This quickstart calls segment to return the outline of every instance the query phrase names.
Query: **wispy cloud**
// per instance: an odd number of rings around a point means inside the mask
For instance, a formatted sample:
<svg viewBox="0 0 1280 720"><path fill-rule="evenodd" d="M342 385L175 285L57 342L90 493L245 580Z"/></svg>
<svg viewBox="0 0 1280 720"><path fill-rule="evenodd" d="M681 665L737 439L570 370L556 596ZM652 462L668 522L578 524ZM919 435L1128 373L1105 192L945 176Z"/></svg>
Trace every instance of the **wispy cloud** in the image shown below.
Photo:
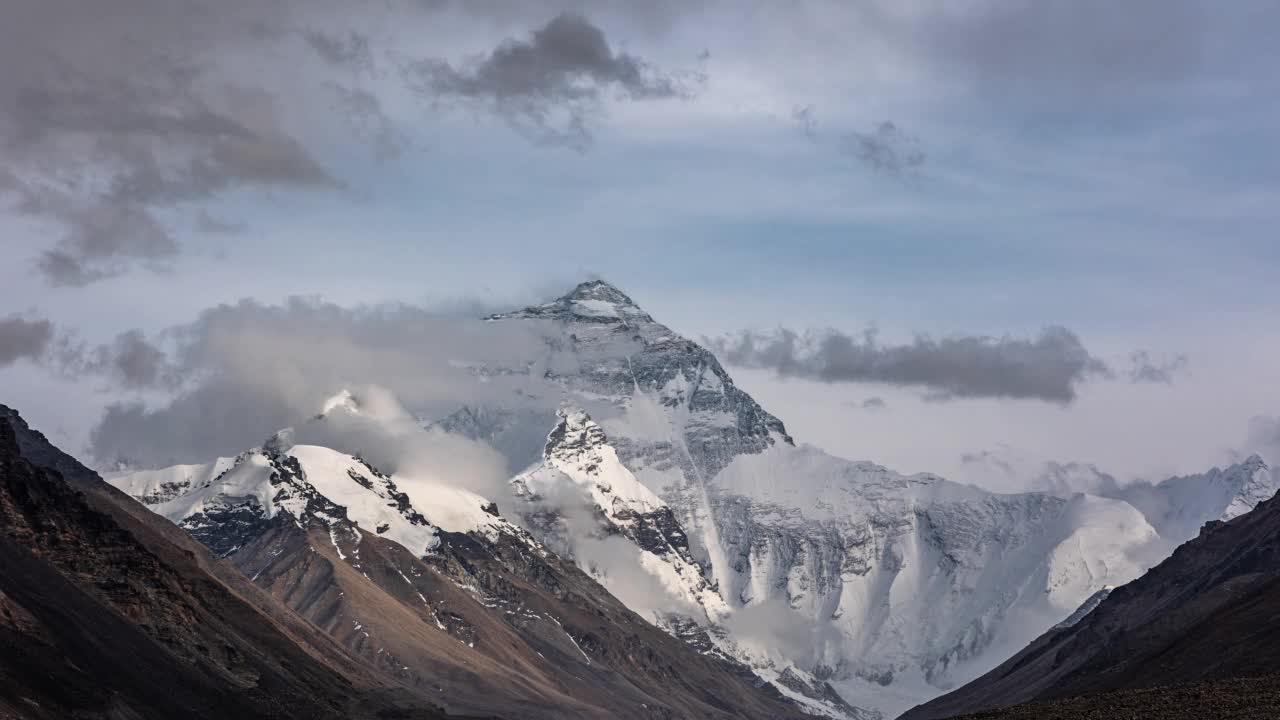
<svg viewBox="0 0 1280 720"><path fill-rule="evenodd" d="M1131 365L1127 374L1130 381L1134 383L1154 383L1172 385L1176 377L1187 370L1189 363L1187 356L1179 355L1170 359L1159 360L1155 359L1146 351L1134 351L1130 357Z"/></svg>
<svg viewBox="0 0 1280 720"><path fill-rule="evenodd" d="M558 395L533 374L515 373L478 377L476 367L524 368L529 361L546 355L545 335L559 330L535 324L483 323L478 312L442 312L404 305L346 307L307 299L293 299L280 306L247 301L210 308L192 322L165 332L170 349L166 353L137 333L126 333L104 348L84 351L81 371L111 377L121 386L169 390L168 398L155 407L125 400L111 405L91 436L93 454L104 462L124 458L136 463L158 465L198 460L240 451L262 441L268 434L316 413L326 398L345 388L380 385L413 411L430 418L442 417L464 405L482 404L487 396L508 398L517 387L526 401L554 410Z"/></svg>
<svg viewBox="0 0 1280 720"><path fill-rule="evenodd" d="M852 132L849 137L849 150L863 165L874 172L899 179L904 179L917 176L925 164L926 156L917 138L906 134L895 123L886 121L869 132Z"/></svg>

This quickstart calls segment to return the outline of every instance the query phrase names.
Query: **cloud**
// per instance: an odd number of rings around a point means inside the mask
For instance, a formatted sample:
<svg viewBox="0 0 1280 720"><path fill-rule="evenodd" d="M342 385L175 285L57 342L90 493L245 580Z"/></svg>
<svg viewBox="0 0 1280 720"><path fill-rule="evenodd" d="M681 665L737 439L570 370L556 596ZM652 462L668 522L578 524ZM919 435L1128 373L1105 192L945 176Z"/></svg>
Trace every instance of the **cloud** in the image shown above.
<svg viewBox="0 0 1280 720"><path fill-rule="evenodd" d="M183 231L195 228L194 241L230 229L208 221L207 208L244 191L327 192L346 190L351 153L318 140L327 137L355 138L381 161L396 157L411 144L408 134L386 109L412 107L405 99L433 103L467 101L495 111L515 128L543 142L585 147L591 125L610 95L635 101L690 96L698 75L662 72L635 54L613 49L598 26L572 12L558 15L522 40L510 40L471 62L452 64L434 55L449 45L446 37L423 43L443 9L439 4L402 0L356 6L331 0L258 2L251 0L118 0L107 18L68 0L7 0L0 37L0 208L47 223L50 240L33 260L35 269L55 287L81 287L140 268L163 273L174 266L192 244ZM545 7L501 8L464 4L447 20L526 23L535 11L542 20L554 12ZM625 23L649 16L619 9ZM316 112L326 103L337 112Z"/></svg>
<svg viewBox="0 0 1280 720"><path fill-rule="evenodd" d="M852 408L876 412L885 410L889 407L886 402L882 397L875 396L864 399L860 402L851 401L846 404Z"/></svg>
<svg viewBox="0 0 1280 720"><path fill-rule="evenodd" d="M769 599L762 602L736 609L724 622L736 637L744 639L759 647L767 648L792 661L800 667L814 667L826 658L845 656L844 635L833 627L831 620L814 621L791 607L782 599Z"/></svg>
<svg viewBox="0 0 1280 720"><path fill-rule="evenodd" d="M612 49L603 31L583 16L563 12L532 33L527 40L508 39L492 51L459 66L435 58L412 63L404 70L410 82L432 97L456 98L479 103L501 115L511 126L546 143L582 149L590 143L590 123L601 110L602 96L609 91L632 101L691 97L693 92L690 77L661 72L644 59Z"/></svg>
<svg viewBox="0 0 1280 720"><path fill-rule="evenodd" d="M247 230L247 224L243 222L229 221L215 216L203 209L196 215L195 228L200 232L213 235L231 235L243 233Z"/></svg>
<svg viewBox="0 0 1280 720"><path fill-rule="evenodd" d="M91 377L110 380L112 388L131 390L176 387L178 380L168 355L159 347L147 339L140 330L131 330L118 334L112 342L92 347L80 340L75 333L59 327L47 319L29 319L16 315L0 318L0 368L24 358L40 365L62 377L72 379Z"/></svg>
<svg viewBox="0 0 1280 720"><path fill-rule="evenodd" d="M1017 473L1012 464L999 454L988 450L983 450L976 452L968 452L961 455L961 465L974 467L979 471L994 471L1008 479L1016 478Z"/></svg>
<svg viewBox="0 0 1280 720"><path fill-rule="evenodd" d="M1249 423L1247 437L1244 448L1244 454L1259 454L1274 467L1280 467L1280 416L1258 416L1251 419Z"/></svg>
<svg viewBox="0 0 1280 720"><path fill-rule="evenodd" d="M818 124L815 107L811 103L810 105L798 106L794 107L792 111L791 117L802 134L811 141L815 141L818 139L817 132Z"/></svg>
<svg viewBox="0 0 1280 720"><path fill-rule="evenodd" d="M953 77L966 77L983 91L1043 103L1057 103L1084 96L1099 98L1143 91L1187 78L1199 70L1215 24L1210 4L1189 0L1137 0L1120 6L1103 0L1046 0L1042 2L981 2L967 4L921 18L880 16L884 22L896 25L893 32L907 39L910 47Z"/></svg>
<svg viewBox="0 0 1280 720"><path fill-rule="evenodd" d="M1033 339L1007 337L957 336L938 339L920 335L909 345L881 346L872 330L859 338L832 330L804 336L784 329L770 335L749 332L708 342L732 365L773 370L783 376L827 382L870 382L926 389L932 399L943 400L958 397L990 397L1040 400L1066 405L1075 399L1078 385L1091 377L1111 375L1105 363L1091 355L1074 332L1059 326L1049 326Z"/></svg>
<svg viewBox="0 0 1280 720"><path fill-rule="evenodd" d="M241 188L333 189L340 185L287 128L280 114L280 87L271 87L268 36L289 25L294 3L254 4L246 0L162 2L158 0L121 0L107 19L63 0L10 0L0 35L0 142L5 158L5 198L13 211L49 222L61 234L35 259L35 267L55 286L80 287L140 266L160 271L168 267L183 249L171 225L172 215L199 212L206 201ZM233 67L248 58L257 58L264 71L250 74ZM306 69L297 63L290 63L296 73Z"/></svg>
<svg viewBox="0 0 1280 720"><path fill-rule="evenodd" d="M356 385L349 388L351 405L340 405L325 412L323 417L295 420L291 434L292 443L324 446L363 458L383 472L395 475L397 483L419 507L428 508L436 504L431 495L433 490L442 486L464 489L501 504L510 498L509 474L503 457L483 443L433 428L425 429L417 418L403 407L393 392L379 385Z"/></svg>
<svg viewBox="0 0 1280 720"><path fill-rule="evenodd" d="M1186 370L1188 365L1188 358L1184 355L1179 355L1169 360L1154 360L1147 351L1134 351L1130 357L1131 366L1128 372L1128 379L1134 383L1156 383L1168 385L1172 385L1175 377Z"/></svg>
<svg viewBox="0 0 1280 720"><path fill-rule="evenodd" d="M174 386L178 382L166 353L146 339L141 331L131 330L118 335L112 343L98 347L82 372L106 375L116 381L121 388L136 389Z"/></svg>
<svg viewBox="0 0 1280 720"><path fill-rule="evenodd" d="M917 178L926 162L926 156L921 147L918 139L905 133L894 122L884 121L869 132L855 131L836 137L833 142L820 133L816 107L812 104L793 107L791 118L802 135L812 143L820 145L831 143L834 150L851 155L869 170L879 175L899 180L911 180Z"/></svg>
<svg viewBox="0 0 1280 720"><path fill-rule="evenodd" d="M848 142L849 151L867 168L879 174L900 179L912 177L918 175L926 160L926 156L917 139L904 133L896 124L886 121L870 132L854 132L849 135Z"/></svg>
<svg viewBox="0 0 1280 720"><path fill-rule="evenodd" d="M247 300L206 310L194 322L168 330L164 335L174 346L165 359L139 337L127 335L112 344L109 365L90 352L89 371L110 371L117 380L173 392L158 405L123 402L112 404L89 437L94 456L105 463L123 458L136 465L157 466L234 454L261 443L271 433L318 413L325 399L341 390L378 384L419 417L439 419L464 405L483 405L499 398L510 404L512 396L536 408L554 408L560 395L542 379L548 365L529 360L547 357L546 336L560 330L535 323L487 323L477 319L480 313L459 314L403 305L344 307L315 300L295 298L282 305L266 305ZM487 372L481 368L508 368L500 372Z"/></svg>
<svg viewBox="0 0 1280 720"><path fill-rule="evenodd" d="M385 112L382 102L376 94L362 88L334 84L332 87L338 112L344 116L356 135L364 138L373 146L376 158L385 161L399 156L412 144L409 137Z"/></svg>
<svg viewBox="0 0 1280 720"><path fill-rule="evenodd" d="M54 337L54 327L50 321L42 319L27 319L18 315L12 315L0 318L0 368L24 359L35 361L42 357L50 347Z"/></svg>
<svg viewBox="0 0 1280 720"><path fill-rule="evenodd" d="M343 34L332 34L315 30L303 33L304 40L324 61L336 66L345 66L358 71L371 71L374 65L374 58L369 38L361 33L350 31Z"/></svg>
<svg viewBox="0 0 1280 720"><path fill-rule="evenodd" d="M157 268L177 254L178 245L169 232L146 207L135 203L90 200L86 203L70 195L53 189L27 187L20 208L23 212L58 219L67 229L67 233L59 243L39 256L35 267L55 286L80 287L118 273L125 262L144 261Z"/></svg>
<svg viewBox="0 0 1280 720"><path fill-rule="evenodd" d="M510 516L534 532L558 554L575 562L629 607L644 615L676 613L687 616L705 615L705 611L688 598L674 593L658 574L645 569L652 565L644 560L644 551L631 540L616 534L616 529L604 518L589 489L557 471L540 479L537 494L506 495L517 510Z"/></svg>
<svg viewBox="0 0 1280 720"><path fill-rule="evenodd" d="M1042 461L1005 444L998 450L986 450L961 454L962 467L961 479L996 492L1041 492L1065 498L1081 493L1113 498L1122 498L1125 484L1092 463L1075 461L1068 462Z"/></svg>

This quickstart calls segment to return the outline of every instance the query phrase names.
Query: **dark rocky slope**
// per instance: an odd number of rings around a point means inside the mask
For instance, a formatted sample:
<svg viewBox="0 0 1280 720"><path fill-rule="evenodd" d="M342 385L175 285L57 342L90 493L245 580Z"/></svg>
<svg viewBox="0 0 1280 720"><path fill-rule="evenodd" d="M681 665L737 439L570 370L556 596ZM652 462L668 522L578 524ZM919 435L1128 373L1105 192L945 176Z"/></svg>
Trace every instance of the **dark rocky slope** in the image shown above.
<svg viewBox="0 0 1280 720"><path fill-rule="evenodd" d="M1255 678L1240 678L1177 686L1111 692L1021 705L963 716L955 720L1257 720L1272 720L1280 716L1280 678L1275 675Z"/></svg>
<svg viewBox="0 0 1280 720"><path fill-rule="evenodd" d="M424 558L351 523L339 509L325 506L258 524L226 559L218 559L189 535L105 482L27 427L14 411L0 407L0 718L427 718L462 715L519 718L786 718L801 714L743 667L700 653L631 612L581 570L523 536L507 534L492 538L442 532L440 545ZM205 541L220 544L215 531Z"/></svg>
<svg viewBox="0 0 1280 720"><path fill-rule="evenodd" d="M229 558L266 590L323 629L371 668L424 695L438 697L447 711L525 718L787 718L801 715L743 667L700 653L631 612L573 564L507 536L492 542L464 534L442 533L442 545L427 558L418 558L399 545L351 528L336 529L316 523L304 529L284 520Z"/></svg>
<svg viewBox="0 0 1280 720"><path fill-rule="evenodd" d="M1207 522L1198 537L1179 547L1172 556L1137 580L1115 590L1075 626L1053 629L990 673L961 688L903 714L903 720L941 718L1032 702L1058 701L1055 707L1068 707L1065 698L1243 678L1262 678L1280 669L1280 499L1273 498L1229 522ZM1258 689L1267 690L1274 705L1275 678L1210 684L1215 701L1265 706ZM1032 717L1021 710L989 717ZM1072 702L1099 704L1112 700L1093 697ZM1148 699L1185 690L1168 690L1142 696Z"/></svg>
<svg viewBox="0 0 1280 720"><path fill-rule="evenodd" d="M375 678L330 639L237 577L232 569L115 490L32 431L13 410L0 405L0 718L307 718L444 717L428 705Z"/></svg>

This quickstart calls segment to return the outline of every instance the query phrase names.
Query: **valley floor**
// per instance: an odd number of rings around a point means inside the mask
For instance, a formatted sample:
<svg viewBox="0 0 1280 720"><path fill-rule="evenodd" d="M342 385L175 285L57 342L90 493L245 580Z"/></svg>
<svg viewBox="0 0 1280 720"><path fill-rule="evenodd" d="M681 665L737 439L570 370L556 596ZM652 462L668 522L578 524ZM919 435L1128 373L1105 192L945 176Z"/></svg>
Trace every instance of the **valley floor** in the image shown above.
<svg viewBox="0 0 1280 720"><path fill-rule="evenodd" d="M1239 678L1180 686L1124 691L1028 704L957 717L953 720L1270 720L1280 717L1280 674L1253 678Z"/></svg>

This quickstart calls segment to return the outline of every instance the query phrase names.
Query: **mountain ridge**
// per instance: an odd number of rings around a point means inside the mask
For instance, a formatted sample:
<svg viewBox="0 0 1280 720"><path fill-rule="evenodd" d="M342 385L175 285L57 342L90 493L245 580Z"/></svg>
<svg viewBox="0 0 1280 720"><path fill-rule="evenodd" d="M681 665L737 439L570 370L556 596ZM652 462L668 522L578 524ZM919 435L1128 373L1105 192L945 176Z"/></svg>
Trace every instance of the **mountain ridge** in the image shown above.
<svg viewBox="0 0 1280 720"><path fill-rule="evenodd" d="M988 710L1025 703L1057 702L1078 697L1077 705L1104 707L1112 701L1106 693L1266 676L1274 672L1280 628L1275 619L1280 600L1280 497L1271 497L1247 512L1226 520L1211 520L1203 525L1200 533L1140 578L1113 590L1075 624L1051 629L994 670L962 688L924 704L902 715L903 720L923 720ZM1240 698L1218 688L1187 700L1207 714L1218 712L1213 704Z"/></svg>
<svg viewBox="0 0 1280 720"><path fill-rule="evenodd" d="M316 425L365 418L357 402L326 402L325 411L297 428L276 433L261 448L244 453L220 473L179 467L202 482L190 482L159 471L120 474L111 480L138 498L158 500L151 507L225 554L253 583L317 626L381 677L415 692L438 697L449 712L522 717L786 717L796 713L785 699L728 659L703 655L635 615L575 566L562 560L502 515L494 502L464 490L436 485L403 488L363 458L327 448L292 442ZM178 496L156 496L160 487L180 488Z"/></svg>
<svg viewBox="0 0 1280 720"><path fill-rule="evenodd" d="M646 617L710 657L743 664L791 700L830 717L874 717L859 706L895 713L982 673L1068 615L1101 589L1133 580L1154 560L1161 538L1149 518L1160 518L1158 503L1142 511L1126 499L1089 494L1026 493L1002 496L926 474L904 476L872 463L848 461L796 443L783 424L739 388L711 352L660 324L617 287L593 280L548 303L488 317L489 322L553 322L564 332L547 338L546 356L513 366L478 369L479 375L537 373L556 390L559 414L530 407L527 395L505 404L461 408L444 420L421 424L493 444L515 469L512 498L469 496L468 517L499 517L480 510L493 500L537 542L579 562L587 573ZM1189 515L1221 513L1190 492L1184 508ZM325 409L342 412L351 396ZM840 703L823 700L828 688ZM1162 489L1147 498L1163 502ZM423 517L438 523L424 504ZM466 522L452 530L471 532Z"/></svg>
<svg viewBox="0 0 1280 720"><path fill-rule="evenodd" d="M52 446L12 409L0 404L0 633L4 638L0 658L0 710L21 718L105 717L172 718L262 717L373 718L395 711L414 718L443 718L428 702L406 703L396 688L379 682L342 650L295 615L274 604L236 572L213 559L205 549L100 480L97 475Z"/></svg>

